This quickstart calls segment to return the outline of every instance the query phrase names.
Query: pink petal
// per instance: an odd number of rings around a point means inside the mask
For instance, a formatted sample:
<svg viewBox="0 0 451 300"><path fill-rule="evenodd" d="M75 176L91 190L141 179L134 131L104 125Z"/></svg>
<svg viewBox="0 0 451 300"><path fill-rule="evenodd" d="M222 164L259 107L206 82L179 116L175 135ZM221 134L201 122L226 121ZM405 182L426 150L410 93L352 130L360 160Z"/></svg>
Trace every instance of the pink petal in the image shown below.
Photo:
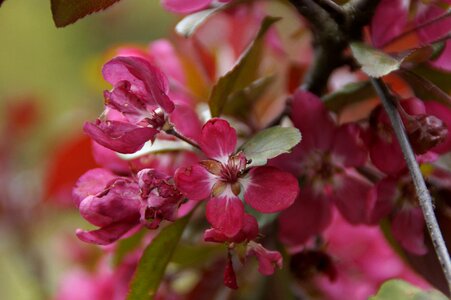
<svg viewBox="0 0 451 300"><path fill-rule="evenodd" d="M197 142L200 140L202 126L200 121L194 109L189 106L185 105L176 105L174 111L170 115L170 121L175 125L175 129L180 133L189 138Z"/></svg>
<svg viewBox="0 0 451 300"><path fill-rule="evenodd" d="M120 178L106 188L105 192L96 196L89 196L83 199L80 204L79 209L82 216L91 223L97 226L106 226L112 223L124 221L128 222L139 219L140 198L140 191L137 184L129 182L121 178Z"/></svg>
<svg viewBox="0 0 451 300"><path fill-rule="evenodd" d="M88 171L79 178L72 191L72 197L75 203L78 207L81 201L88 196L96 194L104 190L108 183L112 181L116 176L109 171L101 168L97 168Z"/></svg>
<svg viewBox="0 0 451 300"><path fill-rule="evenodd" d="M311 189L307 187L303 187L300 192L299 196L293 205L288 209L282 212L279 217L279 230L278 234L281 241L290 246L294 246L302 244L306 242L312 237L322 232L330 223L332 219L332 215L331 204L329 200L321 195L316 193Z"/></svg>
<svg viewBox="0 0 451 300"><path fill-rule="evenodd" d="M124 81L117 84L112 92L104 91L105 105L120 112L126 117L129 122L134 123L138 123L145 118L151 117L150 113L147 109L145 103L135 96L130 90L130 86L128 82Z"/></svg>
<svg viewBox="0 0 451 300"><path fill-rule="evenodd" d="M451 26L451 18L447 17L442 19L427 26L422 27L418 32L421 39L424 44L430 43L434 41L443 37L449 33ZM417 17L416 22L416 26L423 24L447 12L443 9L436 5L431 4L421 13Z"/></svg>
<svg viewBox="0 0 451 300"><path fill-rule="evenodd" d="M186 84L185 71L183 65L178 55L177 50L171 43L171 42L165 39L159 39L151 43L148 48L154 59L156 63L161 69L169 78L172 84L174 80L177 84L184 85Z"/></svg>
<svg viewBox="0 0 451 300"><path fill-rule="evenodd" d="M212 0L160 0L163 7L167 10L172 12L186 14L200 10L207 7L210 4Z"/></svg>
<svg viewBox="0 0 451 300"><path fill-rule="evenodd" d="M304 91L298 90L293 96L291 117L295 127L299 129L302 135L302 141L300 145L307 152L312 149L329 150L331 146L335 132L336 126L330 114L325 107L322 101L314 94Z"/></svg>
<svg viewBox="0 0 451 300"><path fill-rule="evenodd" d="M410 252L417 255L423 255L427 253L427 248L424 242L424 236L425 224L422 212L420 208L408 208L403 210L396 214L392 222L392 232L394 237L400 242L401 246Z"/></svg>
<svg viewBox="0 0 451 300"><path fill-rule="evenodd" d="M226 236L231 237L235 236L240 230L242 228L244 215L244 206L240 199L236 197L216 197L211 199L207 204L206 209L206 215L207 219L213 227L223 232Z"/></svg>
<svg viewBox="0 0 451 300"><path fill-rule="evenodd" d="M339 127L334 137L332 153L334 162L339 165L347 167L351 167L362 166L366 161L368 157L367 151L365 146L361 138L361 128L357 124L353 123L349 123Z"/></svg>
<svg viewBox="0 0 451 300"><path fill-rule="evenodd" d="M214 118L205 123L202 129L201 136L199 143L202 150L206 155L208 157L222 162L227 163L229 157L235 150L237 142L237 137L235 129L231 127L227 121L218 118Z"/></svg>
<svg viewBox="0 0 451 300"><path fill-rule="evenodd" d="M261 167L252 168L245 180L246 184L243 184L245 190L244 199L252 208L264 213L272 213L281 211L291 206L294 202L299 192L299 187L297 179L289 173L280 170L274 167L265 166Z"/></svg>
<svg viewBox="0 0 451 300"><path fill-rule="evenodd" d="M374 46L378 48L384 46L388 42L403 32L407 23L408 15L408 7L406 7L403 0L382 0L377 7L370 26L371 35Z"/></svg>
<svg viewBox="0 0 451 300"><path fill-rule="evenodd" d="M176 170L174 177L177 187L189 200L196 200L194 201L202 200L207 198L211 195L211 191L213 186L216 181L214 177L203 167L197 164L189 167L182 167Z"/></svg>
<svg viewBox="0 0 451 300"><path fill-rule="evenodd" d="M149 127L140 127L127 123L116 121L102 121L98 120L94 123L86 122L83 129L95 142L109 149L122 153L133 153L142 148L145 142L153 139L158 132L156 129Z"/></svg>
<svg viewBox="0 0 451 300"><path fill-rule="evenodd" d="M344 218L352 224L360 224L369 222L369 212L372 207L373 202L370 193L372 185L362 177L355 173L348 172L340 177L339 184L335 185L334 195L333 198L337 207Z"/></svg>
<svg viewBox="0 0 451 300"><path fill-rule="evenodd" d="M263 275L269 276L273 274L275 270L275 266L282 268L283 263L283 259L281 254L277 251L270 251L265 248L260 244L254 242L250 242L249 245L250 249L249 254L254 255L258 258L259 266L258 271Z"/></svg>
<svg viewBox="0 0 451 300"><path fill-rule="evenodd" d="M125 81L129 82L131 86L130 89L134 94L151 105L153 104L157 104L164 110L169 113L173 111L174 105L167 95L169 88L166 76L156 67L152 65L145 59L138 57L129 56L127 57L116 57L105 64L102 71L105 80L115 86L120 82Z"/></svg>
<svg viewBox="0 0 451 300"><path fill-rule="evenodd" d="M126 160L120 159L116 152L101 145L93 141L92 144L92 152L94 159L97 164L118 174L126 174L130 173L130 166Z"/></svg>
<svg viewBox="0 0 451 300"><path fill-rule="evenodd" d="M110 244L114 242L120 238L138 224L136 223L112 223L111 225L103 227L99 229L90 231L85 231L77 228L76 234L79 239L85 242L100 245L106 245Z"/></svg>

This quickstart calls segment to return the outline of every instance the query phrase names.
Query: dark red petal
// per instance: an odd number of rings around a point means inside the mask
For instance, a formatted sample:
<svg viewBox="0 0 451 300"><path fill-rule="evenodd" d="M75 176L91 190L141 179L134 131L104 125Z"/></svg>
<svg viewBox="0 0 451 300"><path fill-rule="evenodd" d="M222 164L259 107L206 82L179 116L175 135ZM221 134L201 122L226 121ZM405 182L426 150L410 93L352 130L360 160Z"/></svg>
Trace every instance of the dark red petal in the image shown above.
<svg viewBox="0 0 451 300"><path fill-rule="evenodd" d="M361 138L361 129L357 124L353 123L349 123L343 125L338 128L334 137L332 153L334 161L340 165L347 167L354 167L363 165L366 161L368 157L368 154L365 146Z"/></svg>
<svg viewBox="0 0 451 300"><path fill-rule="evenodd" d="M148 127L140 127L127 123L116 121L103 121L97 120L96 124L88 122L84 124L84 131L97 143L109 149L122 153L133 153L142 148L145 142L153 139L158 132L156 129Z"/></svg>
<svg viewBox="0 0 451 300"><path fill-rule="evenodd" d="M299 187L297 179L289 173L285 172L273 167L264 166L254 168L250 171L248 177L242 181L247 183L243 184L245 190L244 199L250 206L259 211L265 213L274 213L285 209L291 206L294 202L299 192Z"/></svg>
<svg viewBox="0 0 451 300"><path fill-rule="evenodd" d="M216 197L211 199L207 204L206 209L206 215L207 219L213 227L224 233L228 237L233 237L241 230L243 222L244 214L244 206L240 199L236 197Z"/></svg>
<svg viewBox="0 0 451 300"><path fill-rule="evenodd" d="M399 241L403 248L414 254L418 255L422 255L426 254L428 250L424 242L424 236L425 224L422 212L420 208L407 208L397 213L394 217L392 224L392 230L394 238Z"/></svg>
<svg viewBox="0 0 451 300"><path fill-rule="evenodd" d="M224 284L228 287L232 289L236 289L238 288L236 278L235 272L233 266L232 258L230 252L228 255L225 271L224 269Z"/></svg>
<svg viewBox="0 0 451 300"><path fill-rule="evenodd" d="M302 135L302 141L299 145L304 148L304 151L309 151L312 149L329 150L332 144L334 134L335 134L336 125L329 112L325 107L323 102L314 94L304 91L297 91L293 96L291 117L295 127L299 129Z"/></svg>
<svg viewBox="0 0 451 300"><path fill-rule="evenodd" d="M199 141L201 134L201 129L202 125L194 109L187 105L176 105L175 110L171 113L170 117L170 121L175 125L175 129L180 133L189 138L197 142Z"/></svg>
<svg viewBox="0 0 451 300"><path fill-rule="evenodd" d="M222 162L227 163L229 156L234 153L236 147L237 141L237 137L235 129L231 127L227 121L217 118L215 118L210 120L203 126L200 139L199 144L202 150L206 155L208 157Z"/></svg>
<svg viewBox="0 0 451 300"><path fill-rule="evenodd" d="M335 186L333 198L338 209L345 219L352 224L360 224L369 222L369 214L373 204L373 200L370 193L371 189L371 184L362 177L357 174L348 172L348 173L339 177L339 184Z"/></svg>
<svg viewBox="0 0 451 300"><path fill-rule="evenodd" d="M403 32L407 23L408 17L408 7L404 6L405 1L401 0L382 0L377 7L371 23L370 28L373 43L375 47L380 47Z"/></svg>
<svg viewBox="0 0 451 300"><path fill-rule="evenodd" d="M182 167L177 169L174 176L174 179L178 189L190 200L196 200L194 201L202 200L208 198L211 194L213 186L216 182L215 178L203 167L197 164L189 167Z"/></svg>
<svg viewBox="0 0 451 300"><path fill-rule="evenodd" d="M281 241L286 244L292 246L300 245L305 243L312 237L322 232L330 223L332 219L332 215L331 204L329 200L321 195L316 193L308 187L303 187L298 198L290 208L282 212L279 217L279 230L278 234Z"/></svg>

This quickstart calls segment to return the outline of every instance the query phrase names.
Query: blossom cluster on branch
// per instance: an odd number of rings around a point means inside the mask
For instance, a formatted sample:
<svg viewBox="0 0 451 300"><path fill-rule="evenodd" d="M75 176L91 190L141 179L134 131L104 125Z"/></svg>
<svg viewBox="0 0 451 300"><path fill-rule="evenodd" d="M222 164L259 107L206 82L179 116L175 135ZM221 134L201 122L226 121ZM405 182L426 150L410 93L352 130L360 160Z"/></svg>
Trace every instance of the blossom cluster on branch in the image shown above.
<svg viewBox="0 0 451 300"><path fill-rule="evenodd" d="M172 224L190 218L181 240L191 239L206 248L219 244L222 250L197 277L189 290L177 291L172 284L177 273L186 269L174 267L154 292L158 299L201 299L209 274L223 273L223 283L232 290L252 282L250 257L255 256L260 274L271 275L279 268L290 269L298 293L321 299L342 299L343 293L351 293L347 299L365 299L376 292L382 282L391 278L404 278L424 288L431 284L445 291L442 282L415 274L389 247L378 226L421 275L424 271L414 261L433 254L425 229L424 218L401 149L387 115L368 85L368 74L384 73L418 162L435 201L436 213L444 220L449 217L449 204L446 196L451 190L451 174L442 157L451 150L451 110L448 84L435 83L427 76L441 71L449 81L451 46L449 39L450 18L440 16L447 14L446 1L425 5L419 1L381 0L364 36L369 65L337 52L337 58L344 61L329 75L325 96L299 87L300 78L309 73L315 56L310 41L321 42L314 29L311 35L307 20L298 18L294 8L268 1L254 2L197 0L193 1L163 0L162 5L169 11L182 14L211 11L196 24L180 22L181 26L192 26L190 36L152 42L147 48L122 47L103 67L102 75L112 88L104 93L105 109L97 120L85 123L84 130L93 140L93 151L99 167L84 174L73 189L73 198L83 218L98 228L91 230L76 230L81 241L106 246L113 253L119 251L121 242L140 237L113 272L126 272L127 276L112 275L102 261L96 281L83 273L69 279L90 282L98 300L133 295L139 275L139 258L144 263L146 252ZM121 288L115 291L96 283L102 277ZM282 22L267 17L275 7L281 10ZM68 299L66 288L62 288L59 299ZM342 7L331 1L326 11ZM357 59L359 48L351 47ZM287 33L282 30L290 26L295 29ZM357 61L363 68L367 74L357 69Z"/></svg>

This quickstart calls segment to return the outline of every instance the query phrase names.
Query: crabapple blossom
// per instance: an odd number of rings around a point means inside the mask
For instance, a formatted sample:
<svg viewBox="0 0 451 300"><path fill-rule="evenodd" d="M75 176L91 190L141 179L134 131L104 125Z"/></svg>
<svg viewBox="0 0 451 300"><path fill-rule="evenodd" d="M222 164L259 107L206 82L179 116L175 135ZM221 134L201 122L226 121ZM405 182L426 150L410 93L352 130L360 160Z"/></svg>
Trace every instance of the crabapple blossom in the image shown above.
<svg viewBox="0 0 451 300"><path fill-rule="evenodd" d="M171 113L174 109L174 104L167 95L169 88L166 76L157 68L144 59L139 57L127 56L129 57L117 57L108 62L103 69L103 75L106 81L113 85L113 90L104 92L105 104L108 109L121 113L113 118L103 121L99 119L94 123L87 122L84 127L85 132L89 135L98 143L105 147L121 153L133 153L140 149L146 141L153 140L165 123L164 112ZM106 114L109 117L107 109Z"/></svg>
<svg viewBox="0 0 451 300"><path fill-rule="evenodd" d="M177 186L188 199L197 201L205 199L209 199L207 204L206 211L207 220L217 229L223 232L226 236L231 237L238 233L242 226L244 214L244 206L239 197L242 193L245 202L258 211L265 213L272 213L284 210L294 202L299 190L296 178L290 174L274 167L266 166L247 168L248 161L242 152L236 152L237 138L235 129L231 127L227 121L220 119L211 119L203 126L199 142L199 146L209 159L192 166L178 169L174 178Z"/></svg>
<svg viewBox="0 0 451 300"><path fill-rule="evenodd" d="M169 11L170 11L178 13L182 13L184 14L194 12L206 8L213 2L215 1L211 0L161 0L163 7ZM231 0L219 0L219 2L228 2Z"/></svg>
<svg viewBox="0 0 451 300"><path fill-rule="evenodd" d="M303 134L303 141L293 149L292 153L282 155L272 161L271 163L300 177L303 184L299 197L291 208L281 213L279 220L279 236L286 243L292 245L304 243L312 236L319 233L327 227L331 220L331 207L336 206L344 217L353 224L366 223L369 204L367 196L372 185L356 172L354 168L365 164L367 159L367 153L363 143L360 138L360 129L357 124L349 123L338 126L319 98L309 92L297 91L293 96L291 117L294 124Z"/></svg>

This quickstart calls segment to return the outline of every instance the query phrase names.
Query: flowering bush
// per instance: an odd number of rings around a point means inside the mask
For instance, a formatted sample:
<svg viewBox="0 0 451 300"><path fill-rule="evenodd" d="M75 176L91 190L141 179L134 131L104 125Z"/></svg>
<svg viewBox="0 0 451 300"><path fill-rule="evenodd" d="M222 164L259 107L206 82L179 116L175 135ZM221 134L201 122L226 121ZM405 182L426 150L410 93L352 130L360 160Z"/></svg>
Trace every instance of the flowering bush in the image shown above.
<svg viewBox="0 0 451 300"><path fill-rule="evenodd" d="M161 0L163 8L183 16L175 28L178 37L151 42L147 48L122 47L104 64L102 75L112 88L104 92L104 110L96 121L85 123L84 131L93 141L94 156L99 167L82 175L73 189L73 199L82 217L98 229L76 231L78 238L84 242L105 246L105 257L99 260L93 273L76 271L63 281L57 299L142 299L150 295L154 299L267 299L368 299L385 299L383 294L398 299L388 283L376 294L382 283L392 278L403 279L421 288L436 288L447 294L451 276L448 255L441 236L435 234L437 216L447 242L449 237L444 224L449 221L449 202L444 195L451 190L451 174L443 159L451 149L448 130L451 125L449 13L449 1L379 1L351 0L345 4L328 0L254 1L191 1ZM54 19L58 26L66 25L89 13L108 6L117 1L98 1L92 8L82 0L79 8L71 10L62 0L52 0ZM446 299L439 291L425 292L412 286L395 282L394 286L438 299ZM445 275L441 275L434 248L438 251ZM79 290L68 292L69 285L76 285ZM434 197L433 207L426 187ZM432 241L426 233L427 227L431 230ZM109 255L116 262L108 264Z"/></svg>

